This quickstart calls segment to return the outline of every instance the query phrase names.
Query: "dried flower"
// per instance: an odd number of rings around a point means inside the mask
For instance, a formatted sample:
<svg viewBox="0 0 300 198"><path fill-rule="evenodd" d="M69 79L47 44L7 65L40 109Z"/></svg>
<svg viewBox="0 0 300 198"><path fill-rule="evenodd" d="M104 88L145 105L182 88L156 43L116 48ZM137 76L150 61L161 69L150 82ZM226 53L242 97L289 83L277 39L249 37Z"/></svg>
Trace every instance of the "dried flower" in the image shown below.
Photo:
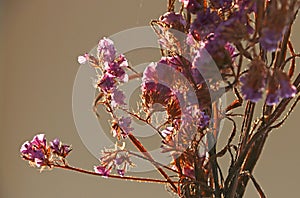
<svg viewBox="0 0 300 198"><path fill-rule="evenodd" d="M187 24L185 20L181 14L179 13L172 12L168 12L166 13L160 17L159 21L167 25L169 28L174 29L181 31L185 31L184 30Z"/></svg>
<svg viewBox="0 0 300 198"><path fill-rule="evenodd" d="M104 37L104 38L99 41L97 49L99 59L100 59L105 63L109 63L113 61L116 57L116 49L115 49L113 41L109 39Z"/></svg>
<svg viewBox="0 0 300 198"><path fill-rule="evenodd" d="M215 32L216 29L221 21L220 17L219 16L216 11L212 11L209 9L205 10L207 11L199 12L198 11L197 16L191 25L190 31L194 38L199 41L202 40L206 39L206 37Z"/></svg>
<svg viewBox="0 0 300 198"><path fill-rule="evenodd" d="M249 100L253 102L258 102L262 97L263 89L265 88L266 82L267 73L265 64L261 59L257 58L256 58L250 64L248 73L240 78L240 80L243 84L241 90L246 100Z"/></svg>
<svg viewBox="0 0 300 198"><path fill-rule="evenodd" d="M72 150L70 145L62 144L62 142L57 138L50 142L51 147L50 145L51 150L52 148L53 153L64 158L68 155L71 151Z"/></svg>
<svg viewBox="0 0 300 198"><path fill-rule="evenodd" d="M94 166L94 171L99 174L100 174L105 177L109 176L110 175L110 171L112 170L106 168L105 166Z"/></svg>
<svg viewBox="0 0 300 198"><path fill-rule="evenodd" d="M125 96L123 91L116 89L115 88L112 92L111 97L111 106L114 108L118 106L126 105L125 100Z"/></svg>
<svg viewBox="0 0 300 198"><path fill-rule="evenodd" d="M110 75L105 74L102 78L98 84L98 85L101 89L104 92L108 92L112 90L115 86L115 82L114 77L108 76Z"/></svg>
<svg viewBox="0 0 300 198"><path fill-rule="evenodd" d="M81 64L85 64L89 59L89 55L86 53L83 55L78 56L78 63Z"/></svg>
<svg viewBox="0 0 300 198"><path fill-rule="evenodd" d="M196 14L199 10L203 8L203 6L198 2L200 1L194 0L179 0L179 2L182 2L184 6L185 9L193 14Z"/></svg>
<svg viewBox="0 0 300 198"><path fill-rule="evenodd" d="M214 8L218 9L222 8L223 9L227 9L231 7L233 2L233 0L210 0L211 3Z"/></svg>
<svg viewBox="0 0 300 198"><path fill-rule="evenodd" d="M281 70L276 70L275 73L277 76L280 86L280 96L283 98L287 98L294 97L296 95L297 91L296 87L293 85L292 85L288 76L288 75Z"/></svg>

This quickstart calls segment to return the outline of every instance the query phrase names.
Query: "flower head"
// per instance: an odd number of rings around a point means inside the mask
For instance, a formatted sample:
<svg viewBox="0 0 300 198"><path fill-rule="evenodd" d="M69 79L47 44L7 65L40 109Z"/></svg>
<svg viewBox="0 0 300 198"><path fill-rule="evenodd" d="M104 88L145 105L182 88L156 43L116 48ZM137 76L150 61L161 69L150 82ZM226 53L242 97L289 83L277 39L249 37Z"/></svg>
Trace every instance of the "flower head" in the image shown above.
<svg viewBox="0 0 300 198"><path fill-rule="evenodd" d="M104 37L104 38L99 41L97 49L99 59L100 58L105 64L105 62L109 63L113 61L116 57L116 49L115 49L113 41L109 39Z"/></svg>
<svg viewBox="0 0 300 198"><path fill-rule="evenodd" d="M123 91L116 89L115 88L112 92L111 97L111 104L113 108L118 107L116 106L126 105L125 100L125 96Z"/></svg>
<svg viewBox="0 0 300 198"><path fill-rule="evenodd" d="M276 75L277 75L280 87L280 96L283 98L288 98L296 96L297 90L295 86L291 84L290 80L287 74L280 70L276 70Z"/></svg>
<svg viewBox="0 0 300 198"><path fill-rule="evenodd" d="M280 99L279 86L278 79L273 75L269 75L268 78L268 87L267 91L266 104L269 105L273 105L278 104Z"/></svg>
<svg viewBox="0 0 300 198"><path fill-rule="evenodd" d="M175 29L181 31L183 31L184 30L187 24L185 20L181 14L179 13L172 12L168 12L166 13L160 17L159 21L165 24L170 28Z"/></svg>
<svg viewBox="0 0 300 198"><path fill-rule="evenodd" d="M118 139L125 138L134 130L130 125L131 125L131 119L130 117L126 117L122 116L121 118L117 120L113 120L112 123L112 131L113 137L117 137Z"/></svg>
<svg viewBox="0 0 300 198"><path fill-rule="evenodd" d="M89 55L86 53L83 55L78 56L78 63L81 64L85 64L89 59Z"/></svg>
<svg viewBox="0 0 300 198"><path fill-rule="evenodd" d="M62 142L57 138L55 139L54 140L50 142L50 148L52 149L53 153L59 155L57 156L66 157L71 151L72 150L70 145L62 144Z"/></svg>
<svg viewBox="0 0 300 198"><path fill-rule="evenodd" d="M240 80L243 84L241 90L241 91L244 96L246 100L249 100L253 102L258 102L262 97L263 89L265 88L266 82L267 73L265 64L261 59L257 58L256 58L250 64L248 73L244 76L240 78Z"/></svg>
<svg viewBox="0 0 300 198"><path fill-rule="evenodd" d="M196 0L179 0L179 2L182 2L184 6L184 8L188 9L186 10L188 11L192 13L192 14L196 14L203 6Z"/></svg>
<svg viewBox="0 0 300 198"><path fill-rule="evenodd" d="M102 91L107 92L111 91L114 87L115 86L115 82L114 77L112 77L109 75L105 74L101 79L99 83L98 84L98 85L101 89Z"/></svg>
<svg viewBox="0 0 300 198"><path fill-rule="evenodd" d="M110 171L110 169L106 169L106 167L104 166L94 166L94 171L99 174L100 174L105 177L109 176L110 174L111 169Z"/></svg>
<svg viewBox="0 0 300 198"><path fill-rule="evenodd" d="M214 8L218 9L222 8L223 9L227 9L231 7L233 2L233 0L210 0L211 3Z"/></svg>
<svg viewBox="0 0 300 198"><path fill-rule="evenodd" d="M68 155L71 150L70 146L68 145L63 144L57 139L53 140L50 144L52 146L48 146L47 141L44 134L37 134L30 142L26 141L21 147L20 151L22 155L23 159L27 160L34 164L34 165L38 167L45 166L50 166L50 168L53 164L53 160L54 160L53 156L58 156L64 158Z"/></svg>
<svg viewBox="0 0 300 198"><path fill-rule="evenodd" d="M210 9L205 10L207 11L199 12L198 11L197 16L191 25L190 31L196 40L201 41L199 40L204 40L206 37L214 32L221 20L219 16L216 11L210 11Z"/></svg>

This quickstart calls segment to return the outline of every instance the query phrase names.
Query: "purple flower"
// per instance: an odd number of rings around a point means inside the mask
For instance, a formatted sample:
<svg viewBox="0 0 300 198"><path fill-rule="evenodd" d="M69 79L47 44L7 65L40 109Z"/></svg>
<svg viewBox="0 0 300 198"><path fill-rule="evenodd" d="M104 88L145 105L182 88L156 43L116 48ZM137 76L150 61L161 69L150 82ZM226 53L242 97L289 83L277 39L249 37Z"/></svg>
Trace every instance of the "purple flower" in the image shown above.
<svg viewBox="0 0 300 198"><path fill-rule="evenodd" d="M125 173L125 170L123 169L117 169L117 173L121 176L123 177Z"/></svg>
<svg viewBox="0 0 300 198"><path fill-rule="evenodd" d="M102 78L98 84L98 85L101 89L102 91L107 92L111 91L114 87L115 86L115 82L114 77L108 76L110 75L105 74Z"/></svg>
<svg viewBox="0 0 300 198"><path fill-rule="evenodd" d="M125 160L125 156L121 155L123 156L117 157L114 161L114 163L119 166L120 165L125 162L126 158Z"/></svg>
<svg viewBox="0 0 300 198"><path fill-rule="evenodd" d="M168 12L166 13L160 17L159 21L166 24L167 25L171 28L181 31L185 31L184 30L187 24L185 20L181 14L179 13L172 12Z"/></svg>
<svg viewBox="0 0 300 198"><path fill-rule="evenodd" d="M210 122L210 117L207 115L202 111L200 111L200 117L199 115L200 119L199 127L203 129L204 128L208 126Z"/></svg>
<svg viewBox="0 0 300 198"><path fill-rule="evenodd" d="M233 0L210 0L211 3L214 8L218 9L222 8L223 9L227 9L231 7L232 5Z"/></svg>
<svg viewBox="0 0 300 198"><path fill-rule="evenodd" d="M124 78L125 72L120 66L118 63L119 62L114 62L116 61L112 62L108 65L107 69L108 75L109 73L112 77L116 77L122 79Z"/></svg>
<svg viewBox="0 0 300 198"><path fill-rule="evenodd" d="M126 134L123 134L123 136L126 136L133 131L133 128L130 127L131 123L131 118L129 117L123 117L123 116L119 119L118 124L120 125L118 126L122 128L122 132Z"/></svg>
<svg viewBox="0 0 300 198"><path fill-rule="evenodd" d="M117 59L110 63L106 64L105 68L107 72L110 76L118 78L123 82L127 82L128 80L128 76L125 72L123 68L126 67L128 67L128 63L124 55L120 55Z"/></svg>
<svg viewBox="0 0 300 198"><path fill-rule="evenodd" d="M283 36L283 32L284 31L273 28L268 27L264 27L262 30L262 33L260 39L259 37L259 41L261 45L265 50L273 52L274 51L276 51L279 42L282 38Z"/></svg>
<svg viewBox="0 0 300 198"><path fill-rule="evenodd" d="M53 153L59 155L57 156L65 157L70 153L72 149L71 150L71 146L60 143L62 142L57 138L55 139L54 140L50 142L50 148L52 149Z"/></svg>
<svg viewBox="0 0 300 198"><path fill-rule="evenodd" d="M45 148L46 146L46 142L45 135L43 134L39 134L35 136L34 137L31 142L31 144L37 147L38 148Z"/></svg>
<svg viewBox="0 0 300 198"><path fill-rule="evenodd" d="M196 0L178 0L183 3L185 9L186 7L187 11L191 12L192 14L196 14L196 12L198 12L202 7L200 3Z"/></svg>
<svg viewBox="0 0 300 198"><path fill-rule="evenodd" d="M278 43L282 40L283 36L287 30L290 23L293 18L294 18L295 10L292 9L292 3L291 3L287 1L280 6L281 5L276 2L278 1L268 1L267 4L267 10L265 18L264 16L264 20L262 23L263 27L262 25L261 35L259 41L261 45L265 50L270 51L274 51L278 48Z"/></svg>
<svg viewBox="0 0 300 198"><path fill-rule="evenodd" d="M288 78L287 74L280 70L276 70L276 75L277 75L280 87L280 96L283 98L288 98L296 96L297 90L295 86L291 84L289 77Z"/></svg>
<svg viewBox="0 0 300 198"><path fill-rule="evenodd" d="M156 64L154 63L150 63L152 64L148 65L146 69L144 70L142 79L143 83L154 81L152 82L158 82L158 75L156 69Z"/></svg>
<svg viewBox="0 0 300 198"><path fill-rule="evenodd" d="M249 13L254 12L256 13L257 11L257 5L256 1L252 0L240 0L238 3L239 7L241 11L245 11Z"/></svg>
<svg viewBox="0 0 300 198"><path fill-rule="evenodd" d="M94 166L94 171L99 174L100 174L105 177L109 176L110 174L110 169L106 169L106 167L104 166Z"/></svg>
<svg viewBox="0 0 300 198"><path fill-rule="evenodd" d="M83 55L78 56L78 63L81 64L85 64L89 59L89 55L86 53Z"/></svg>
<svg viewBox="0 0 300 198"><path fill-rule="evenodd" d="M191 25L190 31L194 38L199 41L204 39L210 34L214 32L221 20L218 14L214 11L210 11L210 9L205 10L207 11L202 12L198 12L196 18Z"/></svg>
<svg viewBox="0 0 300 198"><path fill-rule="evenodd" d="M280 95L277 89L275 92L269 92L267 93L266 104L271 106L274 105L278 104L280 99Z"/></svg>
<svg viewBox="0 0 300 198"><path fill-rule="evenodd" d="M116 49L115 49L113 41L109 39L104 37L104 38L99 41L97 49L98 54L99 58L103 60L104 64L105 62L109 63L113 61L116 57Z"/></svg>
<svg viewBox="0 0 300 198"><path fill-rule="evenodd" d="M116 89L114 89L111 96L111 104L113 108L118 107L116 106L126 105L125 101L124 103L125 99L125 96L123 91Z"/></svg>
<svg viewBox="0 0 300 198"><path fill-rule="evenodd" d="M266 82L266 75L267 75L266 71L266 67L265 63L261 60L257 58L253 60L250 64L248 73L244 76L240 78L240 80L243 84L241 88L241 91L244 96L245 99L254 102L258 102L262 97L263 89L265 88Z"/></svg>
<svg viewBox="0 0 300 198"><path fill-rule="evenodd" d="M22 145L20 151L25 159L34 162L37 167L39 167L47 164L46 142L45 135L43 134L39 134L35 136L34 137L31 142L27 141Z"/></svg>
<svg viewBox="0 0 300 198"><path fill-rule="evenodd" d="M215 36L218 40L223 39L225 44L227 42L231 42L233 43L238 42L249 37L250 36L248 35L253 33L253 28L249 25L248 18L246 14L242 12L238 12L233 14L227 19L219 24L215 31Z"/></svg>
<svg viewBox="0 0 300 198"><path fill-rule="evenodd" d="M274 105L278 104L280 99L279 86L278 79L273 75L268 75L268 87L267 91L266 104L271 106Z"/></svg>

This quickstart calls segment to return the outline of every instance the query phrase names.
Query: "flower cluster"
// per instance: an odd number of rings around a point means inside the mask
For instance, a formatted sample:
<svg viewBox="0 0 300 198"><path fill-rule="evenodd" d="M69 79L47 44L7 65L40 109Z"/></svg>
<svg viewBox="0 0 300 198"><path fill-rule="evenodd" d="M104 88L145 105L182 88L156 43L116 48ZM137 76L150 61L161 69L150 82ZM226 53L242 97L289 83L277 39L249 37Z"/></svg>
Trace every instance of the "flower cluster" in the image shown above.
<svg viewBox="0 0 300 198"><path fill-rule="evenodd" d="M38 134L30 141L26 141L22 146L20 150L21 154L24 159L29 161L34 165L38 167L42 167L46 166L51 167L55 164L65 162L61 160L64 160L72 150L70 146L71 145L62 144L62 142L58 139L57 138L50 142L50 145L48 144L44 134Z"/></svg>
<svg viewBox="0 0 300 198"><path fill-rule="evenodd" d="M118 175L123 176L129 168L134 166L133 162L131 161L130 156L131 156L129 152L125 150L125 144L121 146L119 146L116 144L114 149L107 149L103 151L102 152L102 156L100 159L100 163L102 163L98 166L94 166L94 171L99 174L100 174L105 177L109 176L113 170L118 174Z"/></svg>
<svg viewBox="0 0 300 198"><path fill-rule="evenodd" d="M241 88L241 91L245 99L254 102L258 102L261 98L262 100L263 92L266 88L267 92L266 105L274 105L279 103L281 98L288 98L296 96L297 91L295 86L291 84L290 80L286 73L279 69L275 69L272 71L268 71L267 67L263 61L259 59L255 59L250 64L248 73L246 75L242 76L240 80L243 84Z"/></svg>

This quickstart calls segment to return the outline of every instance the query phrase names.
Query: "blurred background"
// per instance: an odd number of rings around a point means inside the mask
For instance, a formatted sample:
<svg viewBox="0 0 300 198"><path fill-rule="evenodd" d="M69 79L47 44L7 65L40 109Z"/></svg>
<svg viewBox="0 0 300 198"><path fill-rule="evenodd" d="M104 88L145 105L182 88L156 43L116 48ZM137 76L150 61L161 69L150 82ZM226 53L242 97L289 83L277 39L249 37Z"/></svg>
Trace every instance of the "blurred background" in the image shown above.
<svg viewBox="0 0 300 198"><path fill-rule="evenodd" d="M14 198L18 197L29 198L59 198L66 197L70 198L93 197L121 197L126 198L133 197L170 197L163 186L155 184L136 183L116 180L110 180L56 169L52 171L45 171L41 173L36 169L31 167L20 158L19 149L23 142L30 139L37 133L44 132L49 140L59 136L64 142L72 144L74 149L69 158L70 163L83 168L90 169L99 162L94 156L90 154L81 141L75 127L72 115L72 93L73 83L78 69L77 56L89 50L96 45L99 39L104 36L108 36L126 29L138 26L148 25L150 20L158 18L166 9L166 0L140 0L120 1L88 0L28 0L24 1L16 0L0 0L0 7L0 90L0 118L1 136L0 150L1 154L0 167L0 198ZM282 128L273 132L270 137L255 170L254 175L268 196L273 198L292 197L298 197L300 172L297 170L300 166L299 149L298 145L300 136L299 131L299 122L300 110L298 106L292 116ZM293 35L296 51L300 52L300 41L295 35L300 32L300 23L298 19ZM245 198L259 197L250 182Z"/></svg>

